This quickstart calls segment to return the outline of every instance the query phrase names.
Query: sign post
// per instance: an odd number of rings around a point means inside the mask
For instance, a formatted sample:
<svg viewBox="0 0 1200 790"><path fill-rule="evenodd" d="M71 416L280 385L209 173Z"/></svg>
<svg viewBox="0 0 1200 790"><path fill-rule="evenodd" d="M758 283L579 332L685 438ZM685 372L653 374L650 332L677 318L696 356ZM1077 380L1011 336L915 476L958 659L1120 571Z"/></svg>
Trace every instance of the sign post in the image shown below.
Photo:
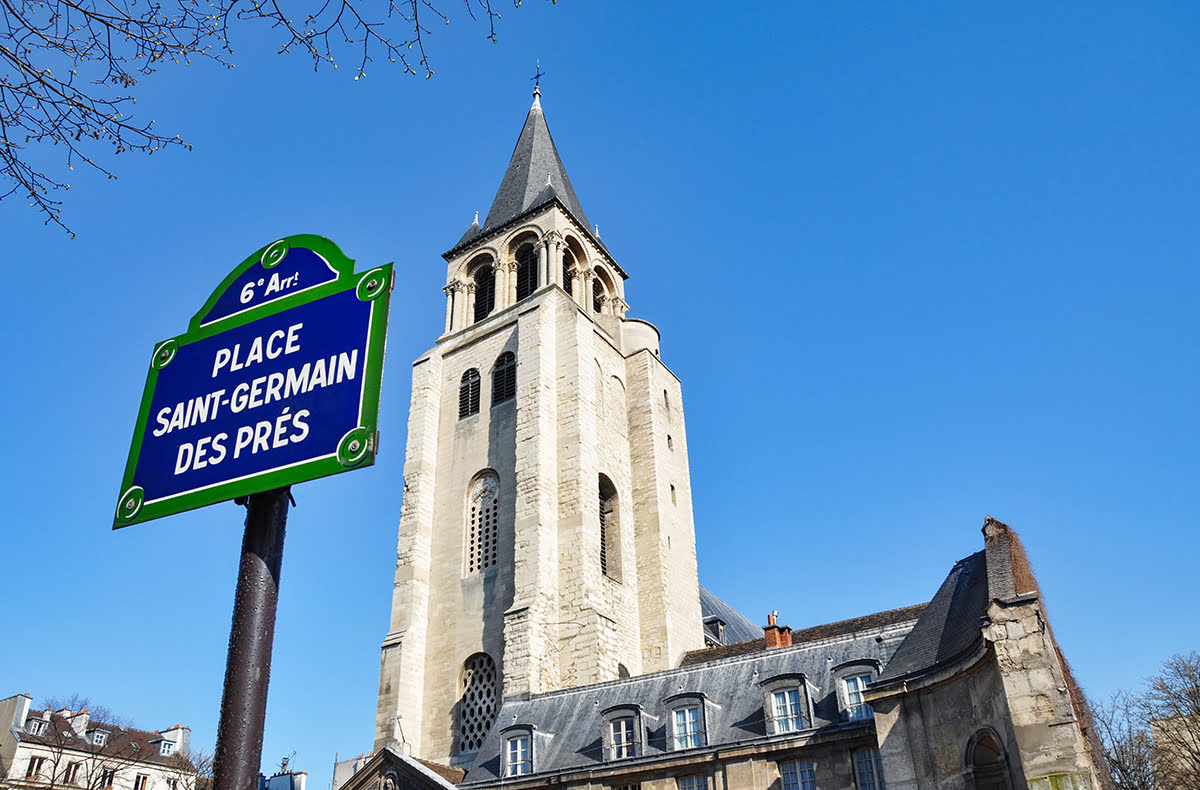
<svg viewBox="0 0 1200 790"><path fill-rule="evenodd" d="M333 242L318 236L298 235L281 239L255 252L230 273L191 320L186 333L155 345L113 523L115 529L231 499L247 506L214 765L214 790L249 790L257 785L285 530L292 484L372 465L378 448L377 419L393 270L391 263L356 275L353 264Z"/></svg>

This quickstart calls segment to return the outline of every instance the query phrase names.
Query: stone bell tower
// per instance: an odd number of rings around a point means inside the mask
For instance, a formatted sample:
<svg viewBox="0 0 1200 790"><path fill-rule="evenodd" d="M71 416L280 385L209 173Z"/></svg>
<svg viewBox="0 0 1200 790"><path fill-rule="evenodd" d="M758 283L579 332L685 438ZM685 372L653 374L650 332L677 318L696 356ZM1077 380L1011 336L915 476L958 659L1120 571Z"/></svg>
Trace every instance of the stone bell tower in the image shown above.
<svg viewBox="0 0 1200 790"><path fill-rule="evenodd" d="M447 253L446 321L435 347L415 361L390 629L382 646L375 747L388 745L421 758L458 765L470 762L494 719L502 696L543 692L670 668L689 650L703 647L687 450L680 382L659 358L659 333L652 324L626 316L625 273L589 224L551 138L537 91L484 225L477 220Z"/></svg>

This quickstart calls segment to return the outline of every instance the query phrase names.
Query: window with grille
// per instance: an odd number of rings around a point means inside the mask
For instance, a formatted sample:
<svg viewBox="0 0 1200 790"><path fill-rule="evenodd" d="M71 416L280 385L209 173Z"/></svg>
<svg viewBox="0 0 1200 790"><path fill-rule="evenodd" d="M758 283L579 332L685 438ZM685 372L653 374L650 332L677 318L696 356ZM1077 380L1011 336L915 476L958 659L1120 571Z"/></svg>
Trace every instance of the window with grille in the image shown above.
<svg viewBox="0 0 1200 790"><path fill-rule="evenodd" d="M812 759L802 759L779 763L782 782L782 790L815 790L815 765Z"/></svg>
<svg viewBox="0 0 1200 790"><path fill-rule="evenodd" d="M514 398L516 393L516 364L515 355L511 352L504 352L496 359L492 372L492 405Z"/></svg>
<svg viewBox="0 0 1200 790"><path fill-rule="evenodd" d="M867 719L873 717L873 711L869 704L865 703L862 693L872 679L870 674L846 677L843 681L845 691L848 719L853 720Z"/></svg>
<svg viewBox="0 0 1200 790"><path fill-rule="evenodd" d="M470 491L468 504L467 569L468 575L496 565L497 561L498 535L498 480L493 474L485 474L476 481Z"/></svg>
<svg viewBox="0 0 1200 790"><path fill-rule="evenodd" d="M614 760L631 758L636 756L636 719L630 716L613 719L609 724L610 748L609 757Z"/></svg>
<svg viewBox="0 0 1200 790"><path fill-rule="evenodd" d="M774 691L770 693L771 716L774 732L778 734L798 731L806 728L803 692L798 688L787 688Z"/></svg>
<svg viewBox="0 0 1200 790"><path fill-rule="evenodd" d="M707 790L707 777L700 775L689 775L676 778L677 790Z"/></svg>
<svg viewBox="0 0 1200 790"><path fill-rule="evenodd" d="M529 296L538 288L538 257L534 244L526 244L517 251L517 300L521 300Z"/></svg>
<svg viewBox="0 0 1200 790"><path fill-rule="evenodd" d="M477 369L472 368L463 373L460 383L459 419L478 413L480 408L480 375Z"/></svg>
<svg viewBox="0 0 1200 790"><path fill-rule="evenodd" d="M618 501L616 488L608 477L602 474L599 477L599 487L598 509L600 532L599 540L600 562L602 574L614 579L620 580L620 543L618 525Z"/></svg>
<svg viewBox="0 0 1200 790"><path fill-rule="evenodd" d="M507 776L522 776L532 773L532 758L530 746L530 738L528 734L511 735L506 741L505 772Z"/></svg>
<svg viewBox="0 0 1200 790"><path fill-rule="evenodd" d="M573 294L572 275L572 271L575 262L573 254L570 250L566 250L563 255L562 274L563 287L568 294Z"/></svg>
<svg viewBox="0 0 1200 790"><path fill-rule="evenodd" d="M462 677L462 693L458 706L458 752L464 754L478 751L496 716L497 682L496 664L486 653L476 653L465 662Z"/></svg>
<svg viewBox="0 0 1200 790"><path fill-rule="evenodd" d="M702 739L700 719L700 710L698 706L688 706L675 709L673 713L673 737L674 749L679 750L698 747L702 745Z"/></svg>
<svg viewBox="0 0 1200 790"><path fill-rule="evenodd" d="M492 266L486 265L479 269L474 278L475 289L474 314L474 321L479 323L493 311L495 304L495 273Z"/></svg>
<svg viewBox="0 0 1200 790"><path fill-rule="evenodd" d="M875 748L865 748L854 752L854 762L856 786L857 790L886 790L882 770L881 760L879 750Z"/></svg>

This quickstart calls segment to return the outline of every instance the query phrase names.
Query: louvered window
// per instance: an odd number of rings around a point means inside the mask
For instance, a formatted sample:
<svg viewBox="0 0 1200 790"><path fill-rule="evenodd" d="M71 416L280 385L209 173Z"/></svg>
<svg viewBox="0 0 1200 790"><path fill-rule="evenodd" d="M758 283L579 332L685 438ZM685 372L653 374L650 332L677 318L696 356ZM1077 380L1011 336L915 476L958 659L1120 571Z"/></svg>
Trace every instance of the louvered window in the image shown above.
<svg viewBox="0 0 1200 790"><path fill-rule="evenodd" d="M602 573L608 575L607 548L608 550L607 517L606 507L607 501L602 491L599 498L600 547L600 562Z"/></svg>
<svg viewBox="0 0 1200 790"><path fill-rule="evenodd" d="M564 253L562 267L562 275L563 287L568 294L573 294L572 277L572 270L574 266L574 255L568 250Z"/></svg>
<svg viewBox="0 0 1200 790"><path fill-rule="evenodd" d="M495 720L497 693L497 672L494 660L485 653L477 653L465 661L462 678L462 694L458 707L458 753L463 754L477 752Z"/></svg>
<svg viewBox="0 0 1200 790"><path fill-rule="evenodd" d="M593 309L596 314L602 312L602 305L604 293L604 289L598 278L593 278L592 285L592 291Z"/></svg>
<svg viewBox="0 0 1200 790"><path fill-rule="evenodd" d="M538 288L537 253L533 244L527 244L519 249L516 256L517 260L517 300L521 300L529 296Z"/></svg>
<svg viewBox="0 0 1200 790"><path fill-rule="evenodd" d="M511 352L504 352L496 360L492 373L492 405L514 398L516 393L516 366L515 355Z"/></svg>
<svg viewBox="0 0 1200 790"><path fill-rule="evenodd" d="M493 311L495 304L495 275L493 267L489 266L482 267L474 276L475 290L474 315L474 322L480 322Z"/></svg>
<svg viewBox="0 0 1200 790"><path fill-rule="evenodd" d="M478 413L480 409L480 375L478 371L472 368L463 373L460 384L459 419Z"/></svg>

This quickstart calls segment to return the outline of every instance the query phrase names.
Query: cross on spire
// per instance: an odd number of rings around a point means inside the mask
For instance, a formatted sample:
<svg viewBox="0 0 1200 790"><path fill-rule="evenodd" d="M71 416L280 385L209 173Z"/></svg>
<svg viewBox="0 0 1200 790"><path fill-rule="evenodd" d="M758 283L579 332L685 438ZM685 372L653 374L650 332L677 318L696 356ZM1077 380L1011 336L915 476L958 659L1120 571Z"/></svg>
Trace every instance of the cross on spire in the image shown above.
<svg viewBox="0 0 1200 790"><path fill-rule="evenodd" d="M547 76L545 72L541 71L540 66L540 59L536 60L535 74L530 80L535 82L535 95L540 95L540 77Z"/></svg>

